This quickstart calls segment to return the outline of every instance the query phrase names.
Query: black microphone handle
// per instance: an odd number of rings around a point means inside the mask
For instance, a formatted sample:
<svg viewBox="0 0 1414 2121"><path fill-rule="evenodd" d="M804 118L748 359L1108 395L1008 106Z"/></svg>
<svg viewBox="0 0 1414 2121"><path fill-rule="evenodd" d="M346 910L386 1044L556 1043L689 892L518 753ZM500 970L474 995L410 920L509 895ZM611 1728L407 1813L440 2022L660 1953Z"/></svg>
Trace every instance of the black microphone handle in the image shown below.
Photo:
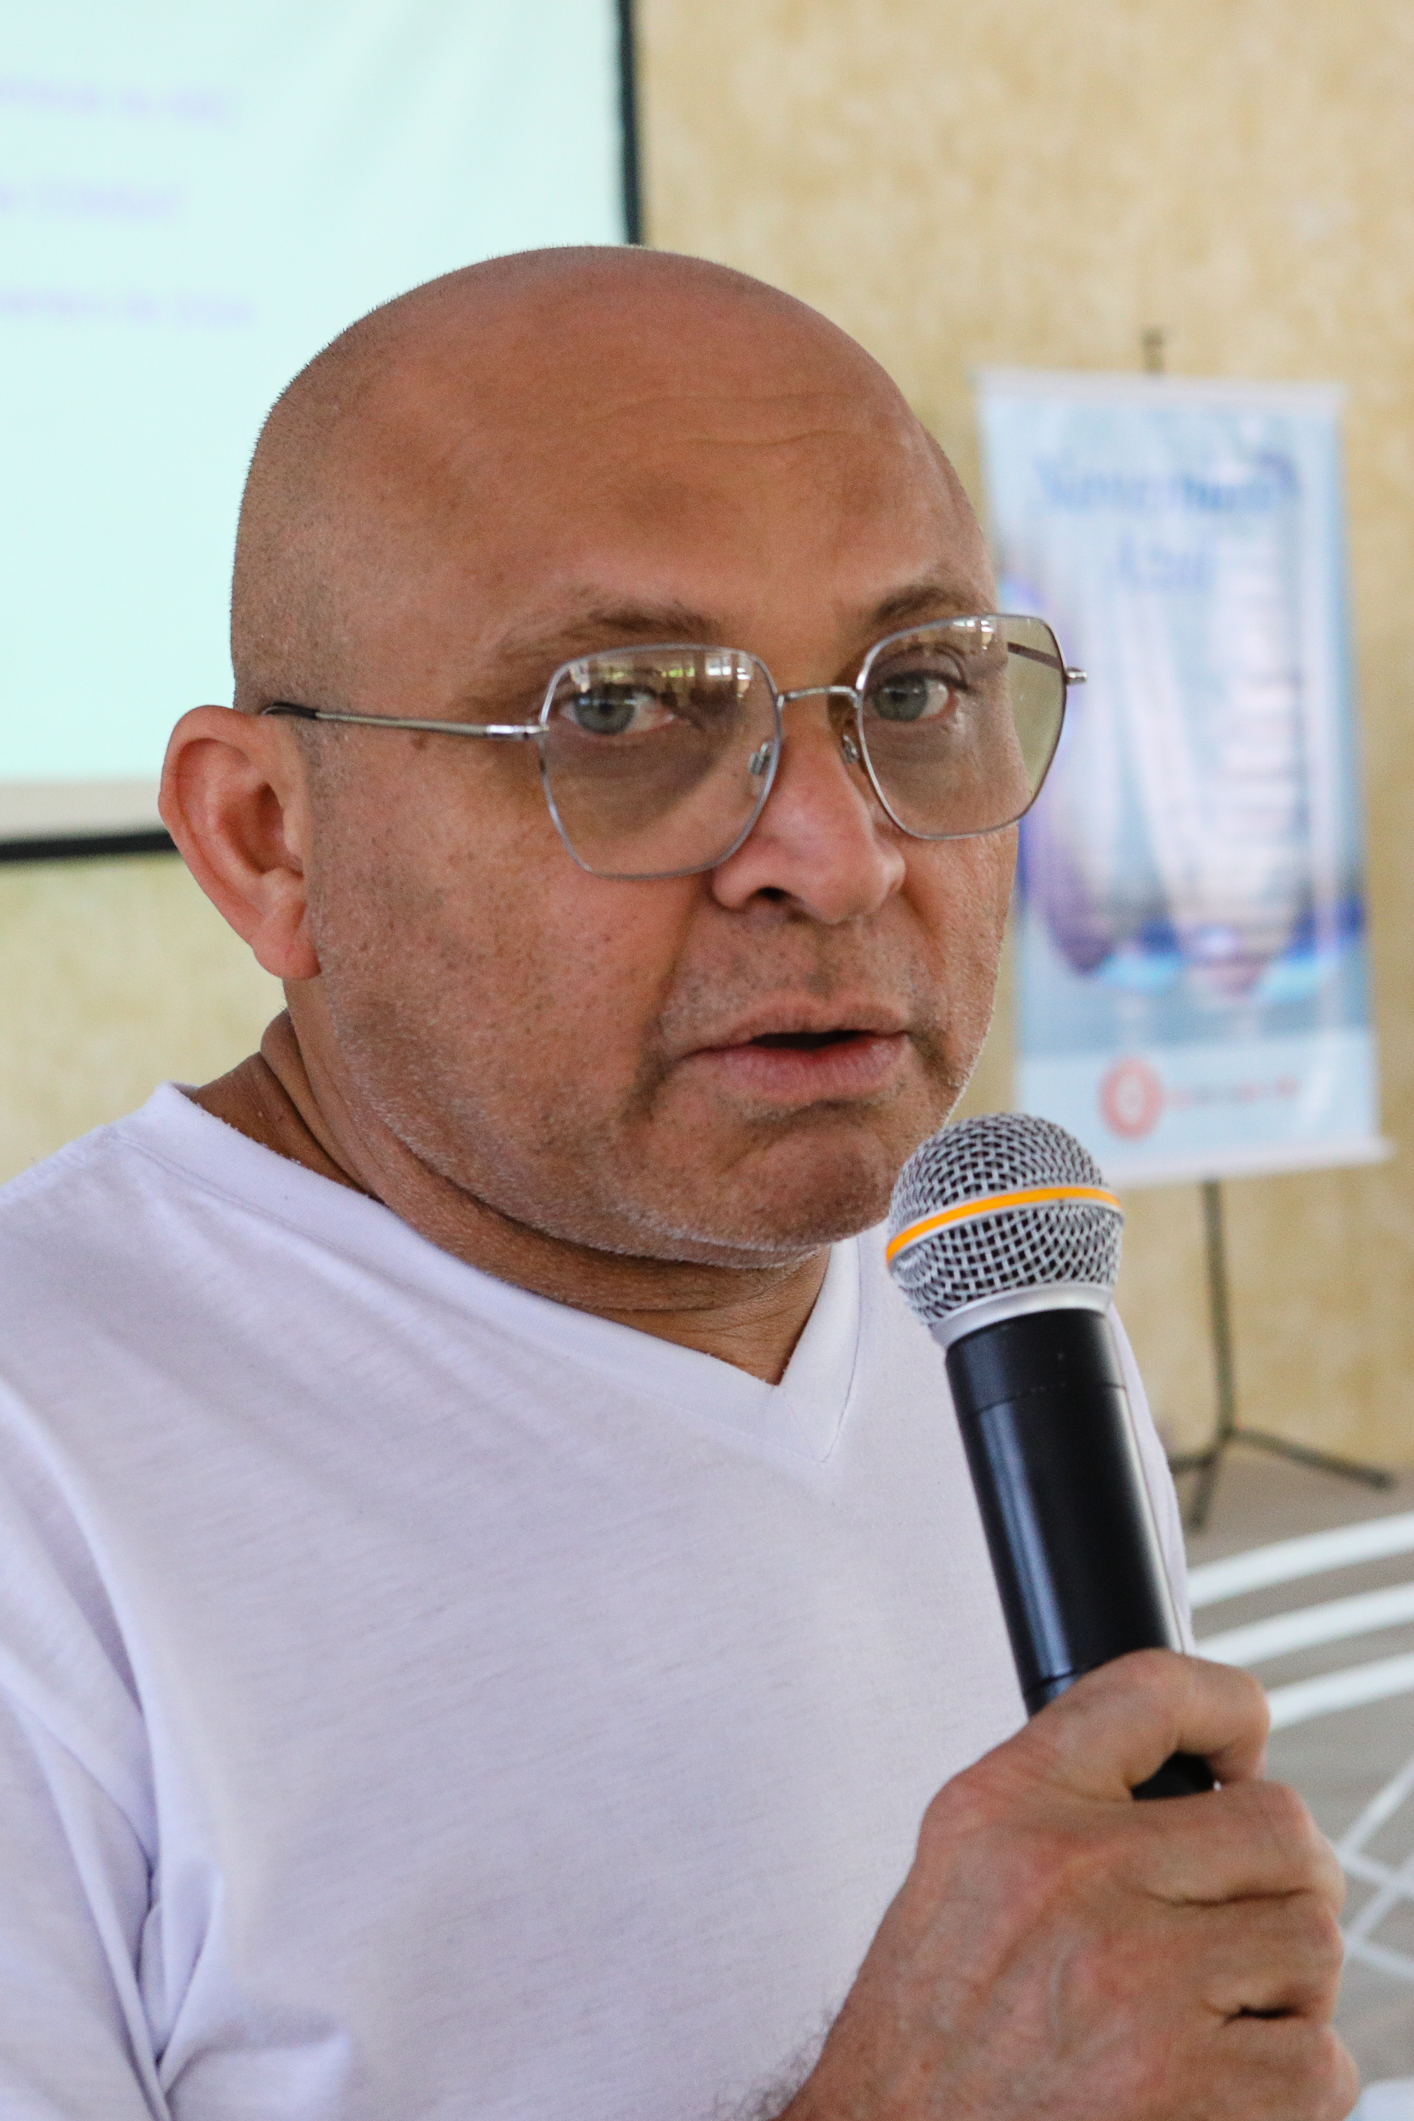
<svg viewBox="0 0 1414 2121"><path fill-rule="evenodd" d="M1001 1319L953 1341L946 1351L947 1370L1028 1714L1033 1714L1091 1669L1138 1648L1181 1647L1137 1448L1120 1360L1108 1319L1095 1310L1058 1308ZM1206 1761L1179 1752L1133 1792L1137 1798L1190 1794L1215 1786Z"/></svg>

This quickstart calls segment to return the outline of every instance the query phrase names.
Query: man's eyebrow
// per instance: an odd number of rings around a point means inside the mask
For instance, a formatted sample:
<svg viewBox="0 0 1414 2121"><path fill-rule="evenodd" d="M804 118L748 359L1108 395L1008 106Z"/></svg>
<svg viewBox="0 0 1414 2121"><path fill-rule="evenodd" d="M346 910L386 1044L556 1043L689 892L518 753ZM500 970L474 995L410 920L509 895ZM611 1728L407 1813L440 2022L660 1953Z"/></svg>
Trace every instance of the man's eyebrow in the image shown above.
<svg viewBox="0 0 1414 2121"><path fill-rule="evenodd" d="M588 601L575 612L541 628L533 624L502 639L496 650L496 662L537 669L567 661L596 648L661 643L695 643L709 645L744 645L727 641L720 619L679 600L651 602ZM860 613L861 632L874 628L884 632L919 619L966 614L978 608L976 598L936 577L927 577L902 587Z"/></svg>
<svg viewBox="0 0 1414 2121"><path fill-rule="evenodd" d="M882 626L905 625L915 618L970 615L978 609L975 598L938 578L929 577L906 586L894 592L874 607L869 615L870 621Z"/></svg>
<svg viewBox="0 0 1414 2121"><path fill-rule="evenodd" d="M533 627L508 637L499 644L498 658L525 662L564 661L595 646L667 643L699 643L707 645L731 645L719 642L720 622L685 604L672 600L658 604L591 604L542 631Z"/></svg>

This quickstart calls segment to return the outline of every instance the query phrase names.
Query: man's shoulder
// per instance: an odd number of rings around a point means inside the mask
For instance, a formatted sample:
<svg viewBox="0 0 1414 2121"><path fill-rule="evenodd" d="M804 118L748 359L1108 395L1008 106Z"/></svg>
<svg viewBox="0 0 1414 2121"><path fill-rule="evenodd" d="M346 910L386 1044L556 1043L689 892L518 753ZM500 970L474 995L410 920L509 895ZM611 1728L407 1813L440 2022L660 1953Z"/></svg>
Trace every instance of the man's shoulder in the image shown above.
<svg viewBox="0 0 1414 2121"><path fill-rule="evenodd" d="M11 1376L24 1351L80 1337L91 1314L104 1305L104 1294L125 1287L127 1304L141 1303L144 1281L150 1284L155 1302L163 1269L174 1247L162 1227L170 1223L172 1198L182 1185L174 1169L152 1154L143 1134L160 1138L162 1099L157 1096L137 1114L102 1126L67 1145L0 1187L0 1377Z"/></svg>
<svg viewBox="0 0 1414 2121"><path fill-rule="evenodd" d="M386 1206L285 1158L213 1116L175 1086L167 1083L138 1111L67 1146L0 1190L0 1399L40 1408L125 1405L134 1416L170 1386L214 1407L242 1378L261 1374L269 1391L339 1391L355 1344L379 1374L392 1347L416 1351L435 1370L434 1343L455 1368L473 1363L485 1383L499 1349L516 1370L575 1360L578 1334L623 1332L492 1278L435 1245Z"/></svg>
<svg viewBox="0 0 1414 2121"><path fill-rule="evenodd" d="M144 1160L127 1138L128 1121L109 1122L63 1146L0 1186L0 1249L15 1266L33 1256L34 1248L67 1237L123 1194L141 1191L145 1179Z"/></svg>
<svg viewBox="0 0 1414 2121"><path fill-rule="evenodd" d="M132 1262L142 1247L181 1250L190 1244L193 1225L215 1223L232 1229L240 1219L264 1225L261 1242L271 1244L271 1223L329 1232L367 1203L249 1138L206 1111L174 1084L164 1083L137 1111L79 1138L0 1188L0 1257L9 1273L41 1257L52 1267L55 1253L71 1265L107 1254Z"/></svg>
<svg viewBox="0 0 1414 2121"><path fill-rule="evenodd" d="M242 1167L242 1150L279 1168L279 1161L199 1110L174 1084L163 1084L141 1108L66 1145L0 1188L0 1375L8 1373L15 1350L96 1325L100 1318L143 1318L154 1326L173 1301L186 1264L200 1251L199 1234L262 1206L260 1185ZM265 1180L265 1191L278 1209L278 1177Z"/></svg>
<svg viewBox="0 0 1414 2121"><path fill-rule="evenodd" d="M65 1219L87 1200L123 1193L144 1193L177 1173L192 1177L192 1145L208 1134L235 1136L218 1122L212 1122L175 1083L161 1083L141 1107L78 1137L0 1186L0 1230L7 1238L40 1227L50 1218ZM209 1147L199 1161L211 1161Z"/></svg>

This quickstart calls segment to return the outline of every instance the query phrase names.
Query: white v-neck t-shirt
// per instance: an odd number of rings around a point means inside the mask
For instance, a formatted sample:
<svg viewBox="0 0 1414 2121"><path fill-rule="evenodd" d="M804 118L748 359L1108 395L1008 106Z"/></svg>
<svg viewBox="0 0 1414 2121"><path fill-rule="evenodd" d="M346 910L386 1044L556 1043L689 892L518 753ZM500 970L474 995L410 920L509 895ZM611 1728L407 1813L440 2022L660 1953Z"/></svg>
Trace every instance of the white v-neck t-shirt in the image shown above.
<svg viewBox="0 0 1414 2121"><path fill-rule="evenodd" d="M817 2045L909 1864L923 1809L941 1783L1020 1726L1022 1707L938 1350L889 1283L877 1235L835 1247L822 1294L781 1384L498 1282L437 1249L388 1210L255 1145L166 1085L137 1115L71 1146L0 1193L0 2112L11 2121L700 2121L742 2113ZM1175 1584L1183 1566L1171 1488L1135 1377L1141 1439Z"/></svg>

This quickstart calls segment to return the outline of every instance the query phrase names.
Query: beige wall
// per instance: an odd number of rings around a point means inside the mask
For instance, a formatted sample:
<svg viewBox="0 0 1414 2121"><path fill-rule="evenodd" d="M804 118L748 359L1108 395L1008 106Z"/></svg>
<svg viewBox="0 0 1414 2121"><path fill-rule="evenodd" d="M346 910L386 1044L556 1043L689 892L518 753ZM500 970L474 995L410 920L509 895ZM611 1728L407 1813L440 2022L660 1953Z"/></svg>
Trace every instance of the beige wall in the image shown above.
<svg viewBox="0 0 1414 2121"><path fill-rule="evenodd" d="M1143 330L1164 327L1179 372L1346 381L1356 617L1369 769L1375 947L1389 1134L1414 1140L1414 1002L1408 971L1414 852L1404 796L1414 777L1414 723L1404 706L1414 651L1414 12L1387 0L1008 0L640 0L650 237L741 266L802 294L851 329L887 363L972 483L977 473L966 372L977 363L1134 368ZM173 862L0 872L0 1174L138 1099L158 1077L214 1074L250 1047L273 994ZM1407 1155L1382 1169L1230 1186L1241 1386L1251 1418L1338 1446L1414 1460L1414 1198ZM1133 1197L1123 1297L1161 1417L1178 1436L1198 1432L1210 1408L1197 1203L1192 1188ZM970 1101L1007 1102L1006 1027L1001 1021Z"/></svg>
<svg viewBox="0 0 1414 2121"><path fill-rule="evenodd" d="M1349 385L1348 450L1357 637L1368 766L1374 944L1388 1131L1404 1153L1383 1169L1248 1182L1227 1187L1238 1325L1239 1383L1250 1419L1343 1448L1414 1460L1414 1065L1414 842L1407 799L1414 784L1414 364L1414 11L1398 0L952 0L640 0L650 240L734 264L798 292L851 330L892 370L975 491L977 463L967 375L978 364L1135 369L1145 329L1167 330L1170 367L1187 374L1337 380ZM1196 1439L1211 1409L1199 1207L1193 1187L1133 1195L1122 1297L1161 1418L1176 1436ZM968 1100L983 1107L1009 1101L1004 1022Z"/></svg>

